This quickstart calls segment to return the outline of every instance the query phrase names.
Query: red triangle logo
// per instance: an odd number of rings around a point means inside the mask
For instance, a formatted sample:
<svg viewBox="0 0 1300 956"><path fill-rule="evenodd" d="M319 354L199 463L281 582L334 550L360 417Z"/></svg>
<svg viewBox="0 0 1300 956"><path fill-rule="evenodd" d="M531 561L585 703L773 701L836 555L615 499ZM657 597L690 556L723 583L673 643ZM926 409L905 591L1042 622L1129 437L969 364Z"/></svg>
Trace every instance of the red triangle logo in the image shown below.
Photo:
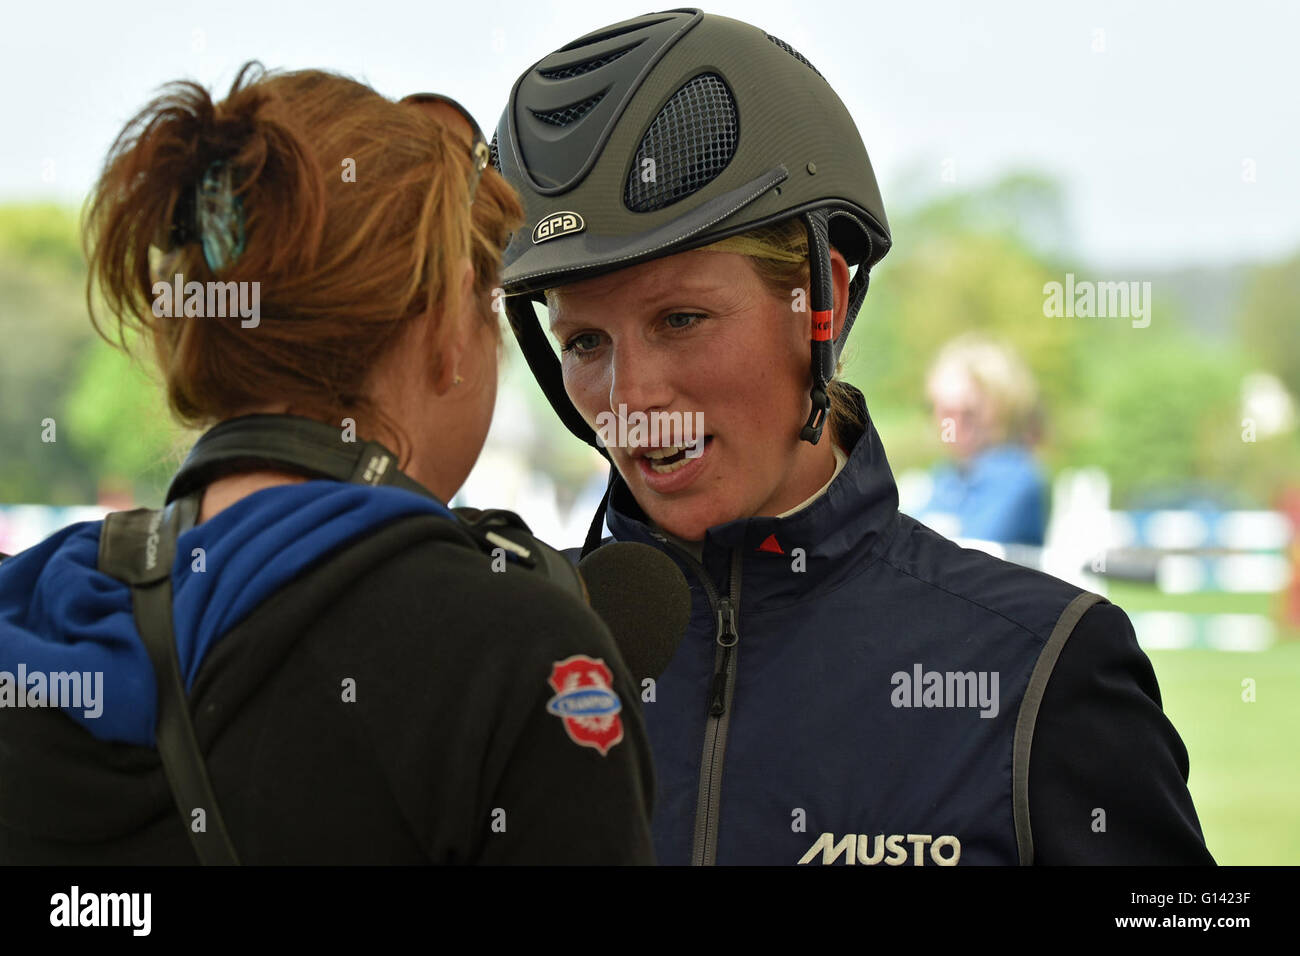
<svg viewBox="0 0 1300 956"><path fill-rule="evenodd" d="M774 534L771 534L758 546L757 551L781 554L785 553L780 546Z"/></svg>

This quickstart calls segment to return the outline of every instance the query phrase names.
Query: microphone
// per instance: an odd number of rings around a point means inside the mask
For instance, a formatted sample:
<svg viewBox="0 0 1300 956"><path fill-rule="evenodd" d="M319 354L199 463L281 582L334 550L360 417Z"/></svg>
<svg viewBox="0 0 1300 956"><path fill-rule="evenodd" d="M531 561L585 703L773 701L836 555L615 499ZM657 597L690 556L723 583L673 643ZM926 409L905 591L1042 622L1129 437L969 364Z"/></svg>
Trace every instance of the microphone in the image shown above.
<svg viewBox="0 0 1300 956"><path fill-rule="evenodd" d="M651 546L633 542L615 542L599 548L580 561L578 570L588 590L590 605L612 633L630 673L638 683L646 677L657 679L667 667L688 627L691 608L690 591L682 572L671 558Z"/></svg>

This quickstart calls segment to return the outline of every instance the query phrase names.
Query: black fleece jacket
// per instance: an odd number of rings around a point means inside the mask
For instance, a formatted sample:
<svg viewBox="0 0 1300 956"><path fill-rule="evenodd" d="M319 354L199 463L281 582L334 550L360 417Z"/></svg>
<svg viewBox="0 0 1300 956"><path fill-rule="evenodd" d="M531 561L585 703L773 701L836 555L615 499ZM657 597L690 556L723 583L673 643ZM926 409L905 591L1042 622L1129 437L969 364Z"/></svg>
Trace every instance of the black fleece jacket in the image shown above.
<svg viewBox="0 0 1300 956"><path fill-rule="evenodd" d="M430 535L430 516L399 520L330 556L266 601L224 637L204 661L190 698L195 727L235 849L247 864L359 863L614 864L654 862L648 828L654 779L636 692L607 630L594 613L552 584L521 568L494 573L487 557ZM154 749L97 740L58 709L2 709L0 717L0 862L39 864L184 864L196 861ZM557 692L549 682L555 664L577 655L602 659L614 673L613 689L621 698L623 738L604 753L575 741L562 718L546 708ZM344 700L349 678L356 700Z"/></svg>

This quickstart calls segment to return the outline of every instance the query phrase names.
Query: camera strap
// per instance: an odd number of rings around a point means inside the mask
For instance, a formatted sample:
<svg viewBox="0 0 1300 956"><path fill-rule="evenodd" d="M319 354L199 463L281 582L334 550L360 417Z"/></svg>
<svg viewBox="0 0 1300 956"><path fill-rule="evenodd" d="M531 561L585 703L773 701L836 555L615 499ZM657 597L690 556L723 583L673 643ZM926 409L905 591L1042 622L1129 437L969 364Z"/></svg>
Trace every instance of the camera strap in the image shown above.
<svg viewBox="0 0 1300 956"><path fill-rule="evenodd" d="M157 688L156 745L171 792L198 859L203 865L235 865L239 862L214 793L192 723L185 689L182 681L173 630L171 577L177 537L194 524L200 499L197 492L174 501L163 510L142 509L108 514L102 528L97 568L131 586L135 622L153 667Z"/></svg>

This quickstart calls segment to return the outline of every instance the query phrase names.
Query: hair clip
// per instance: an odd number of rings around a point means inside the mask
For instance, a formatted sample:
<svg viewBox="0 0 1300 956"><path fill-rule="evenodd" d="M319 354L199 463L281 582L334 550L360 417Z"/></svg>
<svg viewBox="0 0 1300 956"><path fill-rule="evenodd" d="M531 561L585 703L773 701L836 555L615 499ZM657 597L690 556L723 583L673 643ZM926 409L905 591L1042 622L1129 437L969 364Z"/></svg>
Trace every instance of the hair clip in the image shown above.
<svg viewBox="0 0 1300 956"><path fill-rule="evenodd" d="M208 167L196 189L195 195L194 218L205 261L214 273L222 271L234 263L243 253L246 239L244 214L241 197L234 194L232 165L219 159Z"/></svg>

